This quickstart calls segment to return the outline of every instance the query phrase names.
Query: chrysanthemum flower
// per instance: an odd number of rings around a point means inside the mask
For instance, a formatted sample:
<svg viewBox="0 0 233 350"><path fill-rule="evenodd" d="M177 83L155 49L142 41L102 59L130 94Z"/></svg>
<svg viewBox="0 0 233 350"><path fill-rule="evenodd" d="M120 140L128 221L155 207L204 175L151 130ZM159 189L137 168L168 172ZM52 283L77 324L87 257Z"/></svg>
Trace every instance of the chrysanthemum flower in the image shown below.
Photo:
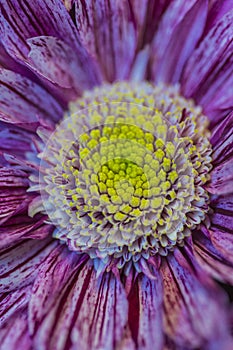
<svg viewBox="0 0 233 350"><path fill-rule="evenodd" d="M31 349L37 350L132 349L232 349L230 330L232 315L229 302L222 286L233 283L233 236L232 232L233 194L232 188L233 172L232 134L233 126L233 4L231 0L150 1L58 0L3 0L0 5L0 52L0 142L0 253L1 257L0 274L0 350Z"/></svg>

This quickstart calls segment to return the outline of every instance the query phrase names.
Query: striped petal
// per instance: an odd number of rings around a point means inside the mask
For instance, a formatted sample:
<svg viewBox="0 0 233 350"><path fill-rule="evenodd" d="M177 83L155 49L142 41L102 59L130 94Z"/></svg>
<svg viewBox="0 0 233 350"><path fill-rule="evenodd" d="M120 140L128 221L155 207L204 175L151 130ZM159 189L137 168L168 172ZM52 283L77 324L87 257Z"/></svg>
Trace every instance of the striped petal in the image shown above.
<svg viewBox="0 0 233 350"><path fill-rule="evenodd" d="M154 82L176 83L180 78L184 65L201 37L204 28L207 12L207 1L199 0L185 1L173 1L166 11L162 19L152 45L152 55L151 53L152 68L151 77Z"/></svg>
<svg viewBox="0 0 233 350"><path fill-rule="evenodd" d="M233 66L232 61L233 39L233 29L232 25L233 17L233 10L225 15L209 32L205 38L194 52L190 58L185 69L181 83L182 87L182 92L185 97L194 98L197 103L204 107L204 111L216 124L226 113L226 112L232 109L233 87Z"/></svg>
<svg viewBox="0 0 233 350"><path fill-rule="evenodd" d="M165 333L178 347L185 348L208 348L209 344L219 344L229 337L227 325L227 321L224 304L221 297L221 292L213 285L204 272L197 272L197 266L190 264L189 261L193 261L192 256L185 258L177 248L174 255L171 255L164 260L161 268L164 284L164 299L165 321Z"/></svg>
<svg viewBox="0 0 233 350"><path fill-rule="evenodd" d="M38 269L42 263L45 259L56 246L58 242L51 241L51 237L43 240L29 240L23 241L15 245L9 247L0 252L0 257L1 261L0 268L0 293L9 292L28 285L33 282L35 278L38 273Z"/></svg>
<svg viewBox="0 0 233 350"><path fill-rule="evenodd" d="M80 0L75 0L76 8L76 21L78 30L83 44L90 54L97 59L101 66L102 71L106 79L111 82L118 79L125 79L129 76L132 63L134 59L137 45L136 30L132 17L132 13L130 7L126 1L115 1L107 2L103 0L96 1L88 0L84 2Z"/></svg>
<svg viewBox="0 0 233 350"><path fill-rule="evenodd" d="M35 343L35 347L39 350L43 349L47 350L56 348L56 350L79 348L80 350L105 348L110 350L115 349L123 334L123 330L127 320L127 302L123 287L119 281L110 273L105 273L101 278L97 279L93 268L88 265L82 257L75 264L74 258L70 252L67 256L63 255L61 260L59 256L45 263L42 270L35 283L34 290L29 309L30 317L31 330Z"/></svg>
<svg viewBox="0 0 233 350"><path fill-rule="evenodd" d="M40 125L40 121L46 123L46 120L49 119L55 122L59 120L62 117L63 113L62 109L53 97L48 94L44 89L35 83L19 74L4 69L0 69L1 76L0 77L0 120L10 123L15 124L30 130L35 130Z"/></svg>
<svg viewBox="0 0 233 350"><path fill-rule="evenodd" d="M136 348L141 349L151 349L152 344L156 344L156 350L163 350L163 333L161 325L162 325L163 309L162 302L163 304L163 291L161 278L159 274L157 280L151 280L145 276L140 276L133 286L128 298L129 302L129 324L132 336L136 345Z"/></svg>

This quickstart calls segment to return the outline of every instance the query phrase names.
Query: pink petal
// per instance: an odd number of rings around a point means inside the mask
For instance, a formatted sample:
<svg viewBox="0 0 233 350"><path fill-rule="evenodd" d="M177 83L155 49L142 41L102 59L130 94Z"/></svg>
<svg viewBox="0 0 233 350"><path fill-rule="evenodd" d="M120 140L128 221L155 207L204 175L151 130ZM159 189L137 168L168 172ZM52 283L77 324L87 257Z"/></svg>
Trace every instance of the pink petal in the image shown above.
<svg viewBox="0 0 233 350"><path fill-rule="evenodd" d="M136 29L132 17L131 11L126 1L115 1L107 2L103 0L96 1L88 0L84 2L80 0L76 0L76 18L77 26L81 40L84 46L93 57L100 63L102 71L106 79L111 82L117 79L126 79L129 75L131 66L134 59L137 44L136 35Z"/></svg>
<svg viewBox="0 0 233 350"><path fill-rule="evenodd" d="M227 109L232 108L233 84L232 78L233 70L232 58L233 42L233 30L232 26L233 16L233 11L230 11L213 27L205 38L194 52L188 62L184 72L181 84L182 84L182 92L185 97L194 98L197 103L204 107L204 112L213 119L214 118L214 123L221 119L223 114L219 113L222 109L225 115ZM227 95L227 99L223 97Z"/></svg>
<svg viewBox="0 0 233 350"><path fill-rule="evenodd" d="M43 240L29 240L23 241L4 250L0 252L0 257L1 261L0 268L0 293L11 291L28 285L33 282L35 278L38 273L38 269L41 265L45 259L53 250L57 246L58 242L50 239L52 238L48 238Z"/></svg>
<svg viewBox="0 0 233 350"><path fill-rule="evenodd" d="M127 320L127 302L123 287L119 281L110 273L105 273L102 278L96 279L96 274L91 266L85 263L86 258L79 260L75 260L74 256L70 253L59 258L59 255L51 260L46 262L34 285L34 294L31 300L29 309L31 329L35 341L35 345L38 350L44 349L47 350L56 348L58 350L78 348L84 350L105 348L110 350L116 348L121 339L123 334L123 330Z"/></svg>
<svg viewBox="0 0 233 350"><path fill-rule="evenodd" d="M20 125L20 126L30 130L34 130L39 126L40 120L46 121L48 118L54 121L57 121L62 117L63 111L54 98L49 95L43 88L19 74L14 73L4 69L0 69L1 76L0 79L0 100L1 104L0 109L0 119L9 123Z"/></svg>
<svg viewBox="0 0 233 350"><path fill-rule="evenodd" d="M27 314L27 310L25 308L24 312L23 312L12 317L10 319L6 324L4 328L0 329L0 337L1 341L0 348L2 350L17 350L15 349L21 350L19 349L28 350L32 350L32 342L28 332Z"/></svg>
<svg viewBox="0 0 233 350"><path fill-rule="evenodd" d="M188 2L178 1L172 2L165 13L161 21L152 46L152 54L151 58L152 62L152 80L157 83L158 82L174 83L179 81L184 65L195 47L202 34L204 28L207 12L207 1L199 0L186 1Z"/></svg>
<svg viewBox="0 0 233 350"><path fill-rule="evenodd" d="M156 344L156 350L163 350L163 332L162 327L163 305L162 307L163 299L163 291L161 278L159 274L157 280L151 280L145 276L140 276L133 286L128 298L129 302L129 324L134 341L138 349L151 349L152 344Z"/></svg>
<svg viewBox="0 0 233 350"><path fill-rule="evenodd" d="M208 279L204 272L198 273L194 270L194 266L190 265L187 259L177 249L174 256L173 254L164 259L161 270L164 282L164 301L165 323L165 332L170 339L178 346L186 348L208 348L207 344L223 341L228 335L227 321L225 311L226 311L221 297L221 293Z"/></svg>

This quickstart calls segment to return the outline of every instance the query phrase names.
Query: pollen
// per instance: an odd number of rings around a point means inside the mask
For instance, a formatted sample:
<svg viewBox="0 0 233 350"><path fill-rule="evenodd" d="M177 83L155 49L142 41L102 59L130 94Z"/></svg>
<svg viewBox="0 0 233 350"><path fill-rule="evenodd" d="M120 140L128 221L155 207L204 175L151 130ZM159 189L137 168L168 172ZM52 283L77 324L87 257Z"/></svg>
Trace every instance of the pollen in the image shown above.
<svg viewBox="0 0 233 350"><path fill-rule="evenodd" d="M86 92L82 98L70 104L68 112L49 140L46 151L41 156L47 165L44 180L44 198L46 198L47 210L51 222L57 226L56 238L67 243L70 249L80 252L85 252L92 257L122 259L127 261L158 254L166 255L173 250L175 245L183 245L187 236L204 220L208 207L208 196L203 186L208 179L211 168L211 149L205 116L193 105L192 101L183 99L175 87L153 86L148 83L132 84L121 82L111 85L105 85L94 90Z"/></svg>

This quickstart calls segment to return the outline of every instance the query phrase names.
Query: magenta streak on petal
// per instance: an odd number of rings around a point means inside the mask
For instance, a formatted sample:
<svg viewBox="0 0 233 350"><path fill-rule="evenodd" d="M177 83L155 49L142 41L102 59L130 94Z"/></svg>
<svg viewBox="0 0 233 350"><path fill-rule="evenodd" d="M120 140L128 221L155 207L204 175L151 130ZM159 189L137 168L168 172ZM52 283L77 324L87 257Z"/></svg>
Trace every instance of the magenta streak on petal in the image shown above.
<svg viewBox="0 0 233 350"><path fill-rule="evenodd" d="M139 291L138 284L139 283L135 282L130 293L128 297L129 301L128 320L129 326L131 331L132 337L137 347L138 344L137 343L139 324L139 316L140 318L139 311Z"/></svg>

